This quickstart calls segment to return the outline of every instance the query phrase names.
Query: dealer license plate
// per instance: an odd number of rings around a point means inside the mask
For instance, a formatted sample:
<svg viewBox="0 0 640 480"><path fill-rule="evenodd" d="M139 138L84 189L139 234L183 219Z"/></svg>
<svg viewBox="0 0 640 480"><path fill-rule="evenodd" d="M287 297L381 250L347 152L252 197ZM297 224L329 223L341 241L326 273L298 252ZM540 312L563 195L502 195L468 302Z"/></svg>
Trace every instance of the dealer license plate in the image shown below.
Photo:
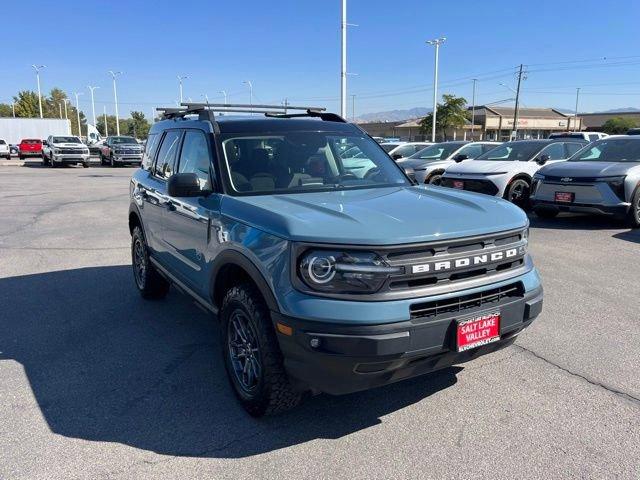
<svg viewBox="0 0 640 480"><path fill-rule="evenodd" d="M574 193L572 192L555 192L555 201L558 202L566 203L570 203L574 201Z"/></svg>
<svg viewBox="0 0 640 480"><path fill-rule="evenodd" d="M493 312L495 313L486 314L468 319L458 321L457 326L457 351L461 352L500 340L500 312Z"/></svg>
<svg viewBox="0 0 640 480"><path fill-rule="evenodd" d="M464 189L464 183L463 181L455 180L453 182L453 188L460 189Z"/></svg>

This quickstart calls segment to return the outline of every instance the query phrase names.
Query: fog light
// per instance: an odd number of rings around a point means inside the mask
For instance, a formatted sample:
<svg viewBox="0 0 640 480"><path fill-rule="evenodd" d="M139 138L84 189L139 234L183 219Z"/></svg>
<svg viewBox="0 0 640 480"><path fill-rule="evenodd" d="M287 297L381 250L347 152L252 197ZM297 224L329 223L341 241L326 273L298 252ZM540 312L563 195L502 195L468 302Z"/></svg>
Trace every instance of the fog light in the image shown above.
<svg viewBox="0 0 640 480"><path fill-rule="evenodd" d="M313 348L318 348L320 344L320 339L316 338L312 338L310 341L310 346Z"/></svg>

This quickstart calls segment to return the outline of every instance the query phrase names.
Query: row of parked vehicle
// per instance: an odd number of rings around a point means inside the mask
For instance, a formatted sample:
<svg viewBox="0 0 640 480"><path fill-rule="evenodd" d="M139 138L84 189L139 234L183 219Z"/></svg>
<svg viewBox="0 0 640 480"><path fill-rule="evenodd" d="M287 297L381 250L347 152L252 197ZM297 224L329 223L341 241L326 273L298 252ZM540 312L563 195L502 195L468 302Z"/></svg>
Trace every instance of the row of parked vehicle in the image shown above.
<svg viewBox="0 0 640 480"><path fill-rule="evenodd" d="M90 166L90 157L98 154L102 165L109 165L113 167L124 165L140 165L142 161L143 146L135 137L125 136L110 136L99 143L91 146L85 145L79 137L67 135L63 136L57 135L51 135L46 139L24 139L14 148L7 144L5 140L0 139L0 156L9 160L14 151L22 161L27 158L41 158L43 165L54 167L69 165L81 165L86 168Z"/></svg>
<svg viewBox="0 0 640 480"><path fill-rule="evenodd" d="M598 132L554 134L547 140L520 140L503 143L455 141L431 144L392 142L382 143L381 147L420 183L430 184L476 192L504 198L526 209L532 208L540 217L553 217L562 211L608 214L627 219L634 228L640 226L640 137L633 135L608 136ZM418 147L422 147L418 152L410 153Z"/></svg>

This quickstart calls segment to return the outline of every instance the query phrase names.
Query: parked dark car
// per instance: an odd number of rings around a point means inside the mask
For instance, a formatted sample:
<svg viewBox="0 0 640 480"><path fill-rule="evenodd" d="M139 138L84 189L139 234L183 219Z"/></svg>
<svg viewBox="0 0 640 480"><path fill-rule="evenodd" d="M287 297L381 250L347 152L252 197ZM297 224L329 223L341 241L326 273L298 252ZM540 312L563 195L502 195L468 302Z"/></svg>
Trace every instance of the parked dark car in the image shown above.
<svg viewBox="0 0 640 480"><path fill-rule="evenodd" d="M126 136L109 136L104 142L101 149L100 158L102 166L106 164L112 167L123 165L140 165L142 161L143 148L134 137Z"/></svg>

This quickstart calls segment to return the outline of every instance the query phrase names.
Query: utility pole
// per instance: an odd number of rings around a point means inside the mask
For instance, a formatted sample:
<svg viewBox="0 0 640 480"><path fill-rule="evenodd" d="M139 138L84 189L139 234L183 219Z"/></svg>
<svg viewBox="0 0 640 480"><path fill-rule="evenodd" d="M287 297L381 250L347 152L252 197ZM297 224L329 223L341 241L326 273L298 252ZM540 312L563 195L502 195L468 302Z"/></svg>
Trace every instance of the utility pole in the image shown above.
<svg viewBox="0 0 640 480"><path fill-rule="evenodd" d="M224 104L226 105L228 102L227 92L224 90L217 92L223 94L224 98Z"/></svg>
<svg viewBox="0 0 640 480"><path fill-rule="evenodd" d="M103 105L103 110L105 129L105 137L108 137L108 126L107 119L106 106Z"/></svg>
<svg viewBox="0 0 640 480"><path fill-rule="evenodd" d="M355 123L355 99L356 95L354 94L351 95L352 101L352 123Z"/></svg>
<svg viewBox="0 0 640 480"><path fill-rule="evenodd" d="M249 89L250 105L251 108L253 104L253 86L251 81L250 80L246 80L241 83L248 85ZM252 112L252 107L251 110Z"/></svg>
<svg viewBox="0 0 640 480"><path fill-rule="evenodd" d="M521 83L523 78L523 64L520 64L518 74L518 79L517 83L515 104L514 113L513 127L512 132L512 140L517 140L518 127L519 105L521 87Z"/></svg>
<svg viewBox="0 0 640 480"><path fill-rule="evenodd" d="M289 104L288 99L289 98L285 98L283 101L284 110L285 116L287 113L287 108Z"/></svg>
<svg viewBox="0 0 640 480"><path fill-rule="evenodd" d="M471 141L474 141L475 115L475 111L476 93L476 89L477 79L474 78L473 81L472 102L471 126Z"/></svg>
<svg viewBox="0 0 640 480"><path fill-rule="evenodd" d="M67 105L70 100L67 98L64 99L64 103L65 119L69 120L68 119L68 114Z"/></svg>
<svg viewBox="0 0 640 480"><path fill-rule="evenodd" d="M342 11L341 34L341 107L340 111L343 118L346 118L347 114L347 40L347 0L342 0Z"/></svg>
<svg viewBox="0 0 640 480"><path fill-rule="evenodd" d="M116 127L116 133L118 136L120 135L119 122L118 101L117 98L116 77L122 74L121 70L116 72L112 71L107 72L112 76L113 81L114 99L115 105Z"/></svg>
<svg viewBox="0 0 640 480"><path fill-rule="evenodd" d="M578 110L579 97L580 91L580 90L582 90L578 87L576 90L576 101L575 105L574 124L574 131L577 131Z"/></svg>
<svg viewBox="0 0 640 480"><path fill-rule="evenodd" d="M96 126L96 116L95 111L94 94L94 90L99 88L101 87L95 86L87 86L91 93L92 114L93 121L93 125Z"/></svg>
<svg viewBox="0 0 640 480"><path fill-rule="evenodd" d="M14 119L16 115L15 114L15 102L12 102L11 105L12 107L12 111L13 117Z"/></svg>
<svg viewBox="0 0 640 480"><path fill-rule="evenodd" d="M40 80L39 71L44 68L46 68L46 65L34 65L36 64L32 65L36 73L37 81L38 96L39 106L39 112L41 120L43 118L42 99L41 93Z"/></svg>
<svg viewBox="0 0 640 480"><path fill-rule="evenodd" d="M183 81L184 79L188 79L189 77L186 75L180 76L182 75L178 75L177 78L179 82L179 97L180 105L183 101Z"/></svg>
<svg viewBox="0 0 640 480"><path fill-rule="evenodd" d="M433 99L432 127L432 142L435 143L436 135L437 111L437 102L438 94L437 96L438 74L439 52L439 47L446 41L446 37L441 37L436 39L425 42L430 45L435 46L435 59L434 76Z"/></svg>
<svg viewBox="0 0 640 480"><path fill-rule="evenodd" d="M84 94L81 92L75 92L76 104L77 117L78 129L78 135L80 139L82 135L81 127L80 118L79 104L79 101L78 96Z"/></svg>

